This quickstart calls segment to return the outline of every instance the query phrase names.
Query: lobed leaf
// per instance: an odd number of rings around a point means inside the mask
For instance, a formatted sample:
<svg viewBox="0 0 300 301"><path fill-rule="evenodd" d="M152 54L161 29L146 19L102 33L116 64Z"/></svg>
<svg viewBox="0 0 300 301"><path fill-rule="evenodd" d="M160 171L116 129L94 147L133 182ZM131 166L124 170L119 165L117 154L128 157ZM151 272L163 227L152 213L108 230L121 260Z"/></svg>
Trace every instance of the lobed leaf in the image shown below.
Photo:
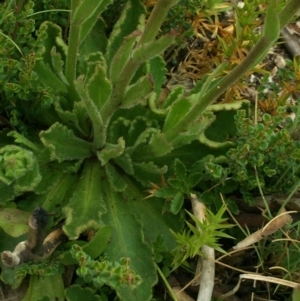
<svg viewBox="0 0 300 301"><path fill-rule="evenodd" d="M106 76L106 69L98 64L94 66L94 72L92 76L90 77L86 83L88 94L90 98L93 102L99 111L100 111L103 106L109 98L111 94L112 90L112 85L111 83Z"/></svg>
<svg viewBox="0 0 300 301"><path fill-rule="evenodd" d="M100 161L102 166L104 166L110 160L114 158L116 158L122 155L125 149L125 142L123 138L124 137L122 137L118 139L118 143L116 144L114 144L106 143L104 148L100 151L97 151L97 156Z"/></svg>
<svg viewBox="0 0 300 301"><path fill-rule="evenodd" d="M69 129L65 126L59 123L55 123L46 131L41 131L39 135L41 140L47 149L48 148L51 154L51 159L60 162L67 160L82 159L89 157L92 155L91 147L91 143L90 143L75 136L72 130Z"/></svg>

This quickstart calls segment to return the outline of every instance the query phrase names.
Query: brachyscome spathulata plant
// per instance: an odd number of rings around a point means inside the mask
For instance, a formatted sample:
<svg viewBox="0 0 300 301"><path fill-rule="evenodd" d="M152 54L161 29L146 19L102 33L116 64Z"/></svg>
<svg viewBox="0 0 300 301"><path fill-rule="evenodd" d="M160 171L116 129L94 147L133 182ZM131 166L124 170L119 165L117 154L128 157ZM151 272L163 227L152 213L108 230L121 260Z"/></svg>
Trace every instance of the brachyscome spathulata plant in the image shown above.
<svg viewBox="0 0 300 301"><path fill-rule="evenodd" d="M229 124L233 124L233 112L244 106L245 102L211 105L226 89L262 59L274 41L278 38L280 30L291 18L300 5L297 1L291 0L281 12L277 12L275 2L269 4L264 33L247 58L230 73L216 82L214 78L226 65L222 64L188 95L184 95L183 87L176 88L163 103L159 103L159 95L165 79L165 65L161 55L176 40L176 32L172 31L156 38L167 13L177 1L159 0L146 20L146 11L140 0L130 0L125 6L122 14L108 38L104 35L105 25L100 16L112 0L72 0L71 5L69 37L65 42L60 26L48 21L44 22L36 33L39 49L35 54L34 71L39 81L53 93L53 106L32 116L26 132L22 134L10 129L0 132L4 146L1 150L1 192L3 204L16 200L18 207L28 211L38 204L51 212L57 212L56 219L65 218L64 230L70 240L76 240L83 231L92 229L97 230L106 225L112 228L111 240L105 251L112 262L124 257L130 259L130 268L141 277L141 283L133 289L125 285L114 286L121 300L149 300L157 277L152 257L153 253L152 245L159 237L162 244L170 251L177 245L169 230L178 231L182 221L181 217L162 211L166 208L164 199L157 198L145 199L145 190L151 183L159 183L163 174L169 175L176 157L186 164L195 163L209 153L221 155L232 146L232 142L222 141L215 144L205 136L205 130L211 126L220 112L225 112L224 119ZM192 186L182 189L179 197L170 198L170 211L177 213L181 211L185 195ZM62 280L60 275L55 285L61 286ZM32 280L31 287L37 283ZM227 134L225 127L223 135Z"/></svg>

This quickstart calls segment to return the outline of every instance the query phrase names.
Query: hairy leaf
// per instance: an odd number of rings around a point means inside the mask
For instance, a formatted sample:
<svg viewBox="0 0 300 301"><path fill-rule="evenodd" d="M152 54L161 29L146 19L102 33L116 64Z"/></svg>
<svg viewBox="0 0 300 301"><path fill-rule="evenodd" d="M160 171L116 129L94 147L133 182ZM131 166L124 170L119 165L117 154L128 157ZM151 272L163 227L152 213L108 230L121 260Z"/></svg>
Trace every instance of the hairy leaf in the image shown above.
<svg viewBox="0 0 300 301"><path fill-rule="evenodd" d="M95 65L94 73L93 74L89 79L86 85L88 92L89 96L96 106L99 111L100 111L103 106L109 98L111 94L112 88L111 82L110 82L106 76L106 70L102 67L98 65Z"/></svg>
<svg viewBox="0 0 300 301"><path fill-rule="evenodd" d="M122 137L118 139L117 144L114 144L106 143L105 147L100 151L97 151L97 156L103 166L110 160L114 158L116 158L122 155L125 149L125 142L123 138Z"/></svg>
<svg viewBox="0 0 300 301"><path fill-rule="evenodd" d="M113 164L108 163L105 165L105 169L108 180L113 188L117 191L123 191L126 189L127 185L122 176L117 170Z"/></svg>
<svg viewBox="0 0 300 301"><path fill-rule="evenodd" d="M101 215L106 212L105 206L103 198L102 187L100 181L103 176L103 172L101 169L100 162L91 160L87 160L84 164L80 179L76 187L75 187L73 195L69 202L68 206L63 209L66 216L66 222L63 227L64 231L69 237L71 239L76 239L85 229L99 229L101 226Z"/></svg>
<svg viewBox="0 0 300 301"><path fill-rule="evenodd" d="M167 116L164 127L164 131L166 131L170 129L180 121L186 114L190 110L192 106L190 102L186 99L181 99L173 104Z"/></svg>
<svg viewBox="0 0 300 301"><path fill-rule="evenodd" d="M172 34L168 34L164 36L155 41L140 45L139 47L134 50L132 54L132 58L140 62L141 63L145 62L150 59L158 55L159 55L170 46L174 43L176 37Z"/></svg>
<svg viewBox="0 0 300 301"><path fill-rule="evenodd" d="M47 131L40 131L40 138L43 143L49 150L51 154L51 158L60 162L66 160L83 159L91 156L92 153L91 148L91 143L85 141L75 136L72 130L61 124L57 123L50 127Z"/></svg>
<svg viewBox="0 0 300 301"><path fill-rule="evenodd" d="M119 77L125 66L129 60L131 53L133 47L141 33L140 31L134 31L133 33L126 37L125 37L123 42L113 58L110 67L110 71L109 73L112 83L115 83Z"/></svg>
<svg viewBox="0 0 300 301"><path fill-rule="evenodd" d="M142 4L140 0L131 0L126 3L123 12L120 18L115 25L111 34L108 45L107 53L106 57L109 65L109 69L111 68L112 60L118 50L121 46L125 37L134 32L138 27L140 21L140 17L142 14L146 14L146 9Z"/></svg>
<svg viewBox="0 0 300 301"><path fill-rule="evenodd" d="M137 82L132 85L128 87L125 93L124 98L121 104L122 109L123 108L129 108L138 104L145 100L146 98L151 92L153 88L153 84L149 76L150 75L144 75L146 76L140 78Z"/></svg>
<svg viewBox="0 0 300 301"><path fill-rule="evenodd" d="M123 257L130 259L130 268L134 270L137 274L141 276L143 282L135 289L131 290L130 288L122 287L117 287L116 290L120 299L126 301L131 301L150 300L152 295L151 291L152 287L157 281L155 268L152 259L152 254L150 246L144 242L143 236L141 230L140 224L131 212L131 205L126 199L131 196L127 192L125 199L122 194L115 192L108 183L103 183L103 187L105 191L108 212L103 217L104 222L112 227L112 239L106 250L111 260L118 260Z"/></svg>

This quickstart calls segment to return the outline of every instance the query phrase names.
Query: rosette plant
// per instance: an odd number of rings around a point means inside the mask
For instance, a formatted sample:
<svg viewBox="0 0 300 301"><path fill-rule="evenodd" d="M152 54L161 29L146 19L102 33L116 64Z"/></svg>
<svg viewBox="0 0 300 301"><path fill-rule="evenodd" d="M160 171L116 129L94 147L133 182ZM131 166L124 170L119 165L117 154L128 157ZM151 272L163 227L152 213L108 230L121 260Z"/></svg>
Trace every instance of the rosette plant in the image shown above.
<svg viewBox="0 0 300 301"><path fill-rule="evenodd" d="M184 166L191 166L208 155L223 155L233 144L225 140L234 130L233 116L236 110L247 106L247 102L225 104L212 104L227 88L262 60L273 42L277 40L281 28L289 21L300 6L298 0L288 1L285 7L278 13L275 1L270 1L262 36L245 60L227 75L216 80L216 76L226 67L226 63L221 64L189 93L185 93L184 87L176 87L162 103L159 96L166 78L166 66L162 56L163 52L176 41L176 31L172 30L164 35L160 35L159 30L175 0L158 0L149 17L141 0L130 0L124 5L121 15L112 29L108 31L101 15L114 0L70 0L68 35L55 22L44 21L37 30L33 29L32 37L36 40L35 49L23 49L31 82L36 83L30 88L45 92L39 99L31 99L26 102L15 99L15 108L2 109L6 116L7 124L0 133L0 195L4 213L23 216L18 209L29 212L38 205L53 213L52 226L63 221L63 231L72 242L81 239L83 233L97 233L93 239L79 250L78 260L82 259L91 262L104 250L110 263L127 257L131 271L140 277L120 277L118 285L109 283L121 300L151 300L152 290L158 279L155 263L157 256L155 245L159 244L164 250L171 251L177 246L171 231L177 232L183 225L182 211L185 198L201 179L203 171L199 169L188 175ZM62 270L57 269L57 274L43 284L55 287L57 300L63 300ZM19 92L17 83L7 83L1 97L7 99ZM10 222L2 216L5 231L16 238L27 230L24 224L13 232L7 226ZM159 193L152 192L152 198L145 192L154 185L164 186L164 179L169 179L170 186ZM22 127L14 126L8 121L14 117L15 109L21 114ZM220 132L218 136L223 138L215 142L208 139L207 133L213 133L217 128ZM33 2L28 1L26 10L28 18L35 13ZM32 275L30 286L31 290L37 289L39 278ZM87 277L88 265L81 262L80 274ZM93 273L92 281L97 287L102 283ZM69 300L76 300L71 287L67 293ZM229 126L225 127L216 122L217 115ZM63 264L75 263L71 260L62 259ZM84 289L77 286L74 290L82 293ZM87 259L81 250L85 251L92 259ZM213 166L209 169L217 173Z"/></svg>

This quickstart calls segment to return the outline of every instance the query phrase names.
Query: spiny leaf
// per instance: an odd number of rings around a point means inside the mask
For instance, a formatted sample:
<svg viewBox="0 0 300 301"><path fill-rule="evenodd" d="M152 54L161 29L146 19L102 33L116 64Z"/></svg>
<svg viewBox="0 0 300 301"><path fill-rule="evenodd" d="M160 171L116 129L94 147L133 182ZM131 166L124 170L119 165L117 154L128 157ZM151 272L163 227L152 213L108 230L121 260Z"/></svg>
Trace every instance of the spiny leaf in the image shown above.
<svg viewBox="0 0 300 301"><path fill-rule="evenodd" d="M91 143L85 141L75 136L72 130L69 129L65 126L59 123L55 123L46 131L40 131L40 138L43 143L50 151L52 159L61 162L65 160L83 159L92 156Z"/></svg>

